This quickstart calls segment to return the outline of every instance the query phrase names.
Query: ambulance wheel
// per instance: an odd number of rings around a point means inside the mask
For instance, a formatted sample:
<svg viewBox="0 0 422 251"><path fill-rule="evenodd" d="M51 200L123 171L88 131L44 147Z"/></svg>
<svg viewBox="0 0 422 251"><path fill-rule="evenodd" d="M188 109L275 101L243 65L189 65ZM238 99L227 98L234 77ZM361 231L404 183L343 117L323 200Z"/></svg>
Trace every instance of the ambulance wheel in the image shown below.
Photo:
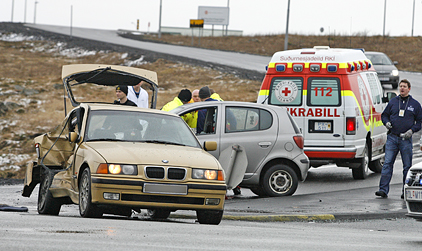
<svg viewBox="0 0 422 251"><path fill-rule="evenodd" d="M263 176L262 187L266 194L271 197L286 196L292 195L296 191L298 184L298 179L297 175L293 169L289 166L284 164L276 164L268 169Z"/></svg>
<svg viewBox="0 0 422 251"><path fill-rule="evenodd" d="M364 157L360 159L360 164L358 168L353 168L352 171L353 177L355 180L359 180L364 179L367 177L369 168L368 148L366 144L364 151Z"/></svg>
<svg viewBox="0 0 422 251"><path fill-rule="evenodd" d="M381 173L384 162L384 157L381 158L374 161L371 161L369 164L369 169L372 171L376 173Z"/></svg>

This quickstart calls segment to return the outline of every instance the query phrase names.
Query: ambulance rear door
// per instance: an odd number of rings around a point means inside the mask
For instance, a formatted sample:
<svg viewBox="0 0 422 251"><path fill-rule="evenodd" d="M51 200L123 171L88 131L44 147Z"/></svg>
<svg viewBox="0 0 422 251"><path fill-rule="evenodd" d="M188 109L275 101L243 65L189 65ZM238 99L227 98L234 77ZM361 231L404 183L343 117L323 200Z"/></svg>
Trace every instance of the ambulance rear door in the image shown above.
<svg viewBox="0 0 422 251"><path fill-rule="evenodd" d="M290 113L301 130L303 135L307 127L305 123L305 118L302 116L298 116L300 108L302 110L306 103L306 91L304 91L304 82L305 78L303 76L297 76L281 77L277 76L272 78L268 96L268 104L279 106L286 107Z"/></svg>
<svg viewBox="0 0 422 251"><path fill-rule="evenodd" d="M307 78L306 94L306 102L303 111L299 111L298 117L304 117L305 130L303 131L305 147L344 147L344 137L346 129L344 111L344 101L342 95L341 82L339 77L313 77L311 76Z"/></svg>

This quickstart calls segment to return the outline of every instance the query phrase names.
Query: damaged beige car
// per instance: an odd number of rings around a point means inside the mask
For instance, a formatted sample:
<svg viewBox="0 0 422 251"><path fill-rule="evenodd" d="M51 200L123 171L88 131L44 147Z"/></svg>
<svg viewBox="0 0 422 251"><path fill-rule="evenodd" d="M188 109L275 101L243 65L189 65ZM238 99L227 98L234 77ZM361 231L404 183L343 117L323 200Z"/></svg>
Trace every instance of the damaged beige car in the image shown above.
<svg viewBox="0 0 422 251"><path fill-rule="evenodd" d="M155 72L134 68L118 66L80 65L64 66L62 76L65 89L74 107L59 126L52 131L35 138L35 149L39 158L27 167L23 195L28 198L39 182L38 207L38 214L58 215L63 204L78 204L80 215L84 217L100 217L104 214L112 214L130 217L133 211L139 212L146 208L151 218L162 219L169 217L170 213L177 210L195 210L200 224L219 224L222 218L226 191L224 172L218 161L205 150L216 150L216 142L205 142L203 149L195 136L180 116L158 110L110 104L77 102L70 87L85 84L113 86L117 84L135 85L141 80L146 81L156 93L151 96L150 106L155 107L157 80Z"/></svg>

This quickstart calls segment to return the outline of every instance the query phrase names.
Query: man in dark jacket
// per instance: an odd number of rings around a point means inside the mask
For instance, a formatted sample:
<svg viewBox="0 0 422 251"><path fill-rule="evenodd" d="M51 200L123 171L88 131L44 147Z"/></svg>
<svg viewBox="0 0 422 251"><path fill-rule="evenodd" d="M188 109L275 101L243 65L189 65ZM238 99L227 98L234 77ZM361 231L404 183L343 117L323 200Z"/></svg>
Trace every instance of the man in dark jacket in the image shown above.
<svg viewBox="0 0 422 251"><path fill-rule="evenodd" d="M133 106L137 106L134 102L130 101L127 97L128 91L128 86L122 85L120 85L116 87L116 97L119 99L114 101L114 104L126 105Z"/></svg>
<svg viewBox="0 0 422 251"><path fill-rule="evenodd" d="M395 160L398 152L400 152L403 165L403 186L408 171L412 164L413 147L412 140L412 134L420 130L422 121L422 111L420 103L409 95L411 85L409 81L404 79L399 83L400 95L391 99L381 116L382 122L389 131L385 148L385 161L382 169L379 187L379 191L375 192L375 195L384 198L388 197L389 186L392 176ZM401 198L404 199L403 188Z"/></svg>

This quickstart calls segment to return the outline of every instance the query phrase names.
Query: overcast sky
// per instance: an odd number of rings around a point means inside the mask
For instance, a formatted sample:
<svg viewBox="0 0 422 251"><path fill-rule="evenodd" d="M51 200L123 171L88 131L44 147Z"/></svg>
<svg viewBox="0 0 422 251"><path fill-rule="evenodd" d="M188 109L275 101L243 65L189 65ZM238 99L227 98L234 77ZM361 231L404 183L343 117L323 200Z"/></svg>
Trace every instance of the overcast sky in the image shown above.
<svg viewBox="0 0 422 251"><path fill-rule="evenodd" d="M370 35L382 35L384 24L384 3L387 1L385 29L385 34L392 36L410 36L412 31L413 5L415 1L415 13L413 29L413 36L422 36L422 0L290 0L289 34L324 34L333 33L347 35L359 33ZM35 0L0 0L0 21L12 22L12 3L14 3L13 22L25 22L25 5L26 1L26 23L34 23L34 17L37 24L44 24L70 26L71 22L71 9L73 9L72 22L73 27L81 27L116 30L121 29L136 29L136 21L140 20L140 31L158 32L159 22L160 0ZM244 35L253 35L284 34L286 30L286 19L288 0L166 0L162 0L162 6L161 25L167 27L189 27L189 19L198 19L198 6L204 6L227 7L228 3L230 8L229 25L229 30L242 30ZM320 32L320 28L324 28L324 33ZM220 29L220 25L213 28Z"/></svg>

